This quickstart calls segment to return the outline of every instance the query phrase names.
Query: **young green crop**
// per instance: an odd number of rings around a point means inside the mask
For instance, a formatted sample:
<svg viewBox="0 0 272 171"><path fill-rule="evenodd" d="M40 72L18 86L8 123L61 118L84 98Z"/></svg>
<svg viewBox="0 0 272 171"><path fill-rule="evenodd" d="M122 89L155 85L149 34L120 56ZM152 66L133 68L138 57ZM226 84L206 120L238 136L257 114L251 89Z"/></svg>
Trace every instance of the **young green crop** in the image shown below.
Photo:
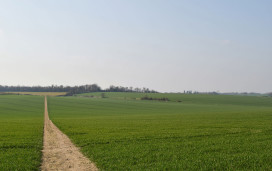
<svg viewBox="0 0 272 171"><path fill-rule="evenodd" d="M183 96L172 94L168 95L164 94L156 94L155 96L165 97L166 96L170 99L181 99L183 103L175 102L167 102L136 100L120 98L116 98L116 96L131 96L131 94L122 94L106 93L109 98L92 98L70 97L61 98L49 97L49 114L54 123L71 138L74 143L81 148L84 154L97 164L97 166L103 170L271 170L272 155L271 151L272 149L272 98L258 97L222 96L206 95L189 95ZM152 97L155 94L147 94Z"/></svg>
<svg viewBox="0 0 272 171"><path fill-rule="evenodd" d="M167 98L171 101L173 102L177 102L195 104L214 104L212 105L221 104L243 105L264 106L272 106L272 102L271 97L266 97L261 96L259 97L249 96L245 96L223 95L219 95L197 94L192 94L170 93L139 93L131 92L133 93L128 92L124 93L125 92L105 92L104 95L105 98L116 99L135 100L139 100L143 97L148 96L146 97L161 98ZM100 92L96 92L92 93L89 93L79 94L75 96L82 97L86 97L101 98L102 93Z"/></svg>
<svg viewBox="0 0 272 171"><path fill-rule="evenodd" d="M41 160L41 156L43 131L43 116L44 108L43 97L33 96L4 95L0 95L0 170L39 170Z"/></svg>

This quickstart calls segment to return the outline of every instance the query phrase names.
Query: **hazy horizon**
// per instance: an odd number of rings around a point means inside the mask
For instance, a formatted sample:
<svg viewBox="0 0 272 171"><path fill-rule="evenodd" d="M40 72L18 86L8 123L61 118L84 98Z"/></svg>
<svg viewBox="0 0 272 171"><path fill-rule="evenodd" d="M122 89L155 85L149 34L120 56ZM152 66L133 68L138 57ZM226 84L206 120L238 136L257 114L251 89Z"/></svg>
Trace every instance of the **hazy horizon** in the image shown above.
<svg viewBox="0 0 272 171"><path fill-rule="evenodd" d="M96 83L103 88L113 85L120 86L146 87L162 92L182 92L186 90L205 92L211 91L230 92L254 92L265 93L272 92L271 68L272 58L272 21L272 1L240 0L221 1L211 0L206 1L194 0L190 1L176 0L127 1L121 0L112 1L108 0L102 1L68 1L60 0L36 1L32 0L26 1L0 1L0 58L1 62L0 73L0 85L23 85L28 86L70 85L70 86Z"/></svg>

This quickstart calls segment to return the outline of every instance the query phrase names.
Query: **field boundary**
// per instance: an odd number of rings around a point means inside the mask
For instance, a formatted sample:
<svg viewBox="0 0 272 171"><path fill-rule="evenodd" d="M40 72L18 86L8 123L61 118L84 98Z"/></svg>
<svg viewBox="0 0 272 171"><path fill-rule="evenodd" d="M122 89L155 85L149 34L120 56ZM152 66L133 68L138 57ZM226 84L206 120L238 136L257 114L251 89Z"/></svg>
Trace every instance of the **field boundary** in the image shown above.
<svg viewBox="0 0 272 171"><path fill-rule="evenodd" d="M67 136L60 131L52 122L49 118L48 113L47 102L47 98L45 95L44 101L45 105L44 116L44 129L43 148L42 153L43 151L42 163L41 170L45 171L52 170L61 170L90 171L95 171L99 169L94 164L80 152L79 148L76 147Z"/></svg>

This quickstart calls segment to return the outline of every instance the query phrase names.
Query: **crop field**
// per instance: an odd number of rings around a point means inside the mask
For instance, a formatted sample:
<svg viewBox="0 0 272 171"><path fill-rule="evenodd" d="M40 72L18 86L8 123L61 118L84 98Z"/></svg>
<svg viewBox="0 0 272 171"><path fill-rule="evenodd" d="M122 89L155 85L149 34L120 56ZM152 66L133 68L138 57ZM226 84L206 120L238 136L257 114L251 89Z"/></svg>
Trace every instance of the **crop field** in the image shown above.
<svg viewBox="0 0 272 171"><path fill-rule="evenodd" d="M101 170L272 170L272 98L264 97L231 96L215 95L195 95L173 94L152 94L130 93L105 93L103 99L101 93L90 93L86 94L81 94L75 97L49 97L48 100L50 118L75 144L81 148L82 152L94 162ZM144 100L138 100L145 95L156 98L166 97L170 101Z"/></svg>
<svg viewBox="0 0 272 171"><path fill-rule="evenodd" d="M43 97L35 96L29 96L7 95L0 95L0 170L39 170L41 159L42 152L43 122L43 118L44 106Z"/></svg>
<svg viewBox="0 0 272 171"><path fill-rule="evenodd" d="M116 92L109 92L103 93L99 92L95 92L93 93L88 93L78 94L75 96L79 97L98 98L102 98L102 94L104 94L104 98L116 99L131 100L141 100L142 96L143 97L164 98L165 97L169 99L169 101L176 102L183 102L193 104L193 103L204 104L225 104L244 105L261 105L265 104L269 106L270 105L272 105L272 103L271 98L263 96L263 97L258 98L254 96L244 96L222 95L217 95L199 94L195 94L163 93L132 93L128 92L124 93Z"/></svg>
<svg viewBox="0 0 272 171"><path fill-rule="evenodd" d="M30 95L45 96L63 96L67 94L66 92L3 92L6 94L10 94L25 95Z"/></svg>

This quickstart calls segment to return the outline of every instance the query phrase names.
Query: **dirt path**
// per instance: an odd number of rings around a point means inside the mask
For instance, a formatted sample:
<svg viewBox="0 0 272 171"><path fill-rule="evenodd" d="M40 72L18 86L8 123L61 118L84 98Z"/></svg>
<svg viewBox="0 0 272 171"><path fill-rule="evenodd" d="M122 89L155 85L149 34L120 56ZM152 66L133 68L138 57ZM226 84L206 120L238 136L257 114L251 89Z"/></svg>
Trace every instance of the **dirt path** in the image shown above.
<svg viewBox="0 0 272 171"><path fill-rule="evenodd" d="M48 114L47 105L47 99L45 96L45 102L44 125L44 139L42 163L41 170L44 171L57 170L84 171L94 171L98 170L94 163L91 163L89 159L88 159L81 153L77 147L75 147L71 140L56 127L49 118Z"/></svg>

